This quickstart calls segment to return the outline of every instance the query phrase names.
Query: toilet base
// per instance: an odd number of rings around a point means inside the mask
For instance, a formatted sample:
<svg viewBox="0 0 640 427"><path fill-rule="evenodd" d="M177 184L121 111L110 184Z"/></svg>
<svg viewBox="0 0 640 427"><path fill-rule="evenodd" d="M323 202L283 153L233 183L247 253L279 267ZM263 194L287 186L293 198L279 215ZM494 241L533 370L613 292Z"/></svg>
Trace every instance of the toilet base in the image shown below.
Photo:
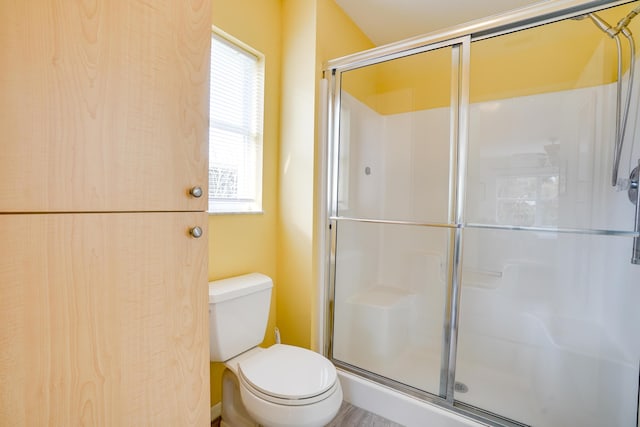
<svg viewBox="0 0 640 427"><path fill-rule="evenodd" d="M221 427L259 427L258 423L252 420L241 400L240 389L237 377L228 369L224 369L222 377L222 400Z"/></svg>

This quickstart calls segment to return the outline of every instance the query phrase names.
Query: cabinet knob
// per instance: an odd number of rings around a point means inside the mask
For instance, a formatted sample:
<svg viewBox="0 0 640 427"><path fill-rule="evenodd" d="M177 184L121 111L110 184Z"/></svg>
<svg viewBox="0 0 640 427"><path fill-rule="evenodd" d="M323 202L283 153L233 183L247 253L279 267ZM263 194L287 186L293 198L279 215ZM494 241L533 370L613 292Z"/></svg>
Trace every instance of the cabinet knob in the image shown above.
<svg viewBox="0 0 640 427"><path fill-rule="evenodd" d="M202 229L198 226L196 226L190 229L190 234L195 238L199 238L201 237L203 233Z"/></svg>
<svg viewBox="0 0 640 427"><path fill-rule="evenodd" d="M201 187L199 186L194 186L196 187L192 187L189 191L189 194L195 198L199 198L203 195L203 191Z"/></svg>

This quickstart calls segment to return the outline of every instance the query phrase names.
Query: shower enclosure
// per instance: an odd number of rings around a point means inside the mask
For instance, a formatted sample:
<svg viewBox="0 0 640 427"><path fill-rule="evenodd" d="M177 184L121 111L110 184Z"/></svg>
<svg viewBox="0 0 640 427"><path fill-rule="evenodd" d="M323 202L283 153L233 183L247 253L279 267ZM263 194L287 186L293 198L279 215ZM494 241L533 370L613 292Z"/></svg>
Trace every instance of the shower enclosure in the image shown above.
<svg viewBox="0 0 640 427"><path fill-rule="evenodd" d="M464 415L498 425L569 426L637 426L640 372L640 266L631 262L638 239L637 189L637 168L640 157L638 114L639 84L630 85L629 46L623 43L619 53L611 35L594 24L596 19L616 24L635 10L638 2L562 2L553 2L330 61L326 69L328 101L328 140L326 272L326 353L338 367ZM627 121L615 187L610 180L622 121ZM631 18L618 32L640 33L640 20ZM628 118L623 120L624 101L631 89Z"/></svg>

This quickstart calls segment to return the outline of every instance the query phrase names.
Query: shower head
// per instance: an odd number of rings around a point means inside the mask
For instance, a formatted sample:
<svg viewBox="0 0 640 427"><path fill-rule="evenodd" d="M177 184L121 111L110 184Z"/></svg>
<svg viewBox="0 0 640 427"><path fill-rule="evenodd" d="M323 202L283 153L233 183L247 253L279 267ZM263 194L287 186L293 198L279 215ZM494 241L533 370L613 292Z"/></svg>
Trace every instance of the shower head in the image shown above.
<svg viewBox="0 0 640 427"><path fill-rule="evenodd" d="M630 36L630 32L627 28L632 19L640 13L640 6L639 6L632 10L624 17L619 21L615 27L613 27L595 13L590 13L576 16L571 19L578 20L582 20L589 17L596 26L613 38L622 31L626 36Z"/></svg>
<svg viewBox="0 0 640 427"><path fill-rule="evenodd" d="M640 14L640 6L638 6L627 14L626 16L619 21L615 28L616 32L619 32L626 28L632 19L639 14Z"/></svg>

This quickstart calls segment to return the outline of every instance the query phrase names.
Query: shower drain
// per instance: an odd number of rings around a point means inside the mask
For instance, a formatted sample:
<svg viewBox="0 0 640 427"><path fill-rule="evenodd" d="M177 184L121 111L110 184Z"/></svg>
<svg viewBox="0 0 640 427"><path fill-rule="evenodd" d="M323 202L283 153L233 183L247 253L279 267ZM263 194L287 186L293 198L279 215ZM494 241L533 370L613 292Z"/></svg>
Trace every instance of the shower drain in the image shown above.
<svg viewBox="0 0 640 427"><path fill-rule="evenodd" d="M468 392L469 389L467 385L461 382L455 382L454 386L454 390L455 392L464 393Z"/></svg>

